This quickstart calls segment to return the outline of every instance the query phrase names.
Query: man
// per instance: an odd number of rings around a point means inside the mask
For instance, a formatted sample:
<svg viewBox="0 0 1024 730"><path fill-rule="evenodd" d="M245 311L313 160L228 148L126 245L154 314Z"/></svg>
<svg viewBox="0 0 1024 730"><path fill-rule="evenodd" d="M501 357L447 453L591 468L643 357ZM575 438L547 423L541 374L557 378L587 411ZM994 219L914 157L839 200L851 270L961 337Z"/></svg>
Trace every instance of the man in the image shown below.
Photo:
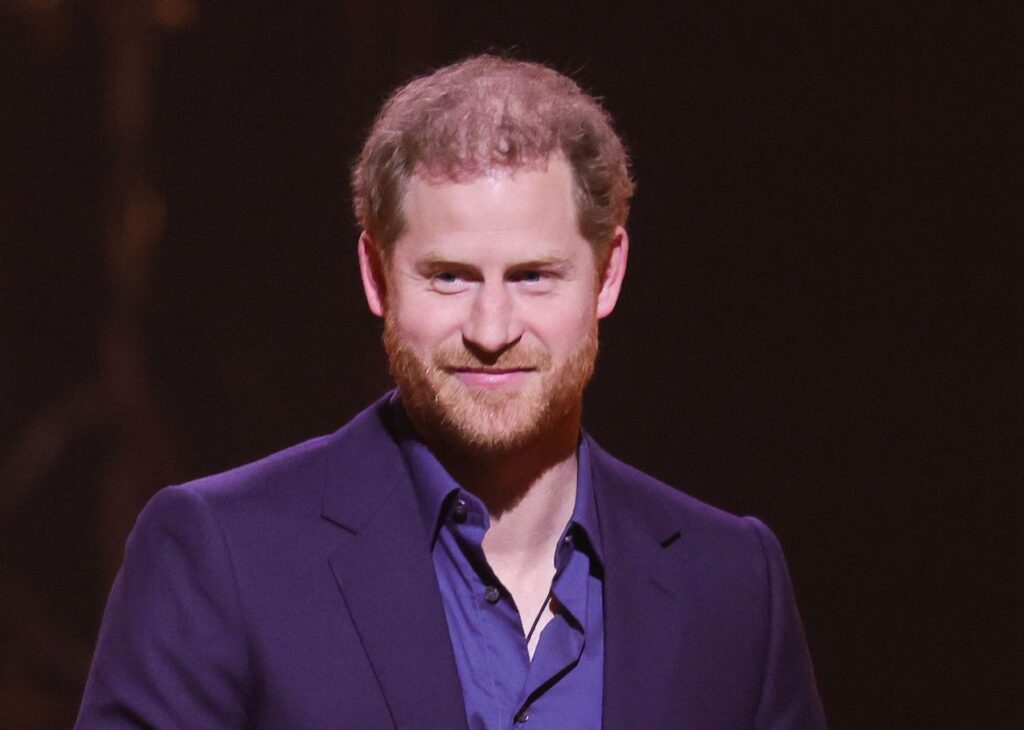
<svg viewBox="0 0 1024 730"><path fill-rule="evenodd" d="M569 79L543 66L482 56L439 70L396 91L377 118L353 177L362 280L370 310L384 319L384 341L398 388L337 432L239 469L159 492L139 517L106 612L78 727L236 728L732 728L815 729L825 724L781 551L767 527L705 506L613 459L580 430L582 393L595 365L598 320L613 312L626 269L629 240L624 227L632 188L625 153L603 110Z"/></svg>

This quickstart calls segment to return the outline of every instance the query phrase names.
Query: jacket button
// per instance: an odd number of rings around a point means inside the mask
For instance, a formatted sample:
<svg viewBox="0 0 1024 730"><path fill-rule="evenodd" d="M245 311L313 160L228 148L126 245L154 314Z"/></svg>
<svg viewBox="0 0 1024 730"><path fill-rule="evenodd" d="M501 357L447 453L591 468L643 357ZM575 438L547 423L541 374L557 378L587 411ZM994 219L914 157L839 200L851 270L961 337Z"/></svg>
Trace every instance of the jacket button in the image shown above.
<svg viewBox="0 0 1024 730"><path fill-rule="evenodd" d="M523 724L527 722L530 716L528 710L524 708L519 711L514 717L514 722L517 724Z"/></svg>
<svg viewBox="0 0 1024 730"><path fill-rule="evenodd" d="M484 595L486 601L492 604L496 603L500 598L500 591L497 587L493 586L487 586L485 590Z"/></svg>

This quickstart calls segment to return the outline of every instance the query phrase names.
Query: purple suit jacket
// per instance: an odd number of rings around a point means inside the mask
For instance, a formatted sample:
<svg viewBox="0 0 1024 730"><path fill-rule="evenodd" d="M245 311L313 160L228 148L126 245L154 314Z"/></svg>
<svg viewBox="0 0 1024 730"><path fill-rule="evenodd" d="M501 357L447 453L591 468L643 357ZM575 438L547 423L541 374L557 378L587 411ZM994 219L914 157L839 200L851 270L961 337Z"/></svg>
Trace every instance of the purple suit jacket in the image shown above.
<svg viewBox="0 0 1024 730"><path fill-rule="evenodd" d="M427 540L404 462L384 423L385 398L333 435L315 439L242 468L160 491L143 510L128 541L124 561L107 605L77 728L380 728L453 729L467 726L461 691ZM594 487L605 554L605 607L604 728L656 728L816 730L825 724L782 553L772 533L756 519L734 517L698 502L617 461L591 442Z"/></svg>

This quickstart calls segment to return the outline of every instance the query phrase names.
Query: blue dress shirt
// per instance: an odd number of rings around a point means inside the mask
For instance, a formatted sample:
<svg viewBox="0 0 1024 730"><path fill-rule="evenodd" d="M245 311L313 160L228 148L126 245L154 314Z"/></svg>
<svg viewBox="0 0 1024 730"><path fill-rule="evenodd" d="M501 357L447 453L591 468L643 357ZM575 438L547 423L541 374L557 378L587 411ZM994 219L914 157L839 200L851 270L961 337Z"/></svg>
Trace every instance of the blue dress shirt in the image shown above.
<svg viewBox="0 0 1024 730"><path fill-rule="evenodd" d="M601 542L591 481L589 456L585 440L579 440L576 498L573 513L552 555L556 571L551 590L554 615L543 631L531 662L519 613L512 599L488 565L481 545L489 524L489 515L483 502L460 486L416 435L396 398L396 434L412 476L417 499L432 540L432 556L461 683L469 730L525 729L594 730L601 727L603 687L603 611Z"/></svg>

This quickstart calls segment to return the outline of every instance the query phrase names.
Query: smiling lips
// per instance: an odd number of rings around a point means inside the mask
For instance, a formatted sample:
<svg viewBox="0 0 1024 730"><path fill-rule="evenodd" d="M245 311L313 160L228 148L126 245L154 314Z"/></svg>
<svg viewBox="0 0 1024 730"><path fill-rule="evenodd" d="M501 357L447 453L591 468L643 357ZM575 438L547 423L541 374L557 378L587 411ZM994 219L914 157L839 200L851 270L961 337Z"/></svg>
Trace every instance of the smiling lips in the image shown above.
<svg viewBox="0 0 1024 730"><path fill-rule="evenodd" d="M464 384L475 387L494 388L520 384L528 374L535 371L531 366L522 368L453 368L449 371Z"/></svg>

